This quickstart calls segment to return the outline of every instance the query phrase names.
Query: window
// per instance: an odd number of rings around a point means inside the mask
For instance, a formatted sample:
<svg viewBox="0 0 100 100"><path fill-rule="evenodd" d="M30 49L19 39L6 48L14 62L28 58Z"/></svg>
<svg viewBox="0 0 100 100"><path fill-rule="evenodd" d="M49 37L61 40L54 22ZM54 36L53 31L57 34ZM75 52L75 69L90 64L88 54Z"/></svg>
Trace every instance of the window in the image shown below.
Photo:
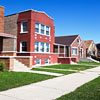
<svg viewBox="0 0 100 100"><path fill-rule="evenodd" d="M72 48L72 55L77 55L78 53L77 48Z"/></svg>
<svg viewBox="0 0 100 100"><path fill-rule="evenodd" d="M26 52L27 50L27 42L26 41L22 41L20 44L20 52Z"/></svg>
<svg viewBox="0 0 100 100"><path fill-rule="evenodd" d="M39 42L35 42L35 52L50 52L50 44L48 43Z"/></svg>
<svg viewBox="0 0 100 100"><path fill-rule="evenodd" d="M40 65L41 63L41 59L36 59L36 65Z"/></svg>
<svg viewBox="0 0 100 100"><path fill-rule="evenodd" d="M45 59L45 64L49 64L49 59Z"/></svg>
<svg viewBox="0 0 100 100"><path fill-rule="evenodd" d="M40 52L44 52L44 43L42 41L40 44Z"/></svg>
<svg viewBox="0 0 100 100"><path fill-rule="evenodd" d="M35 42L35 52L39 52L39 42Z"/></svg>
<svg viewBox="0 0 100 100"><path fill-rule="evenodd" d="M46 26L46 35L50 35L50 30L49 32L50 28L49 26Z"/></svg>
<svg viewBox="0 0 100 100"><path fill-rule="evenodd" d="M35 25L35 33L36 33L49 36L50 34L50 27L36 22Z"/></svg>
<svg viewBox="0 0 100 100"><path fill-rule="evenodd" d="M80 44L80 39L77 39L78 44Z"/></svg>
<svg viewBox="0 0 100 100"><path fill-rule="evenodd" d="M35 23L35 32L38 33L39 33L39 23Z"/></svg>
<svg viewBox="0 0 100 100"><path fill-rule="evenodd" d="M28 31L28 22L22 22L21 25L21 32L24 33Z"/></svg>
<svg viewBox="0 0 100 100"><path fill-rule="evenodd" d="M44 34L44 26L45 25L41 24L41 34Z"/></svg>
<svg viewBox="0 0 100 100"><path fill-rule="evenodd" d="M46 43L46 52L49 52L50 50L49 43Z"/></svg>

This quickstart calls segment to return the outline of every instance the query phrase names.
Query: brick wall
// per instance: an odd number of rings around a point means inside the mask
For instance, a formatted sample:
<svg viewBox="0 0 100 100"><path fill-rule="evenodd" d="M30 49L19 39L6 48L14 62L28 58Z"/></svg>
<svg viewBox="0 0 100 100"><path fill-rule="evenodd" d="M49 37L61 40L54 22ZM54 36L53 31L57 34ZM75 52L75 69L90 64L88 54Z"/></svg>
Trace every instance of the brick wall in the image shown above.
<svg viewBox="0 0 100 100"><path fill-rule="evenodd" d="M4 33L4 9L1 5L0 8L0 33Z"/></svg>
<svg viewBox="0 0 100 100"><path fill-rule="evenodd" d="M12 72L14 65L14 58L12 57L0 57L0 62L4 62L6 66L7 71L8 70L11 70Z"/></svg>
<svg viewBox="0 0 100 100"><path fill-rule="evenodd" d="M3 38L3 51L16 51L16 41L15 43L16 39L12 38Z"/></svg>
<svg viewBox="0 0 100 100"><path fill-rule="evenodd" d="M71 64L71 58L58 58L58 63L65 64Z"/></svg>
<svg viewBox="0 0 100 100"><path fill-rule="evenodd" d="M30 67L31 69L32 65L32 59L34 58L30 57L27 57L27 58L23 56L24 57L15 57L16 59L17 60L22 63L28 67Z"/></svg>
<svg viewBox="0 0 100 100"><path fill-rule="evenodd" d="M17 36L17 26L18 14L13 14L15 15L5 16L4 19L4 32L12 35Z"/></svg>

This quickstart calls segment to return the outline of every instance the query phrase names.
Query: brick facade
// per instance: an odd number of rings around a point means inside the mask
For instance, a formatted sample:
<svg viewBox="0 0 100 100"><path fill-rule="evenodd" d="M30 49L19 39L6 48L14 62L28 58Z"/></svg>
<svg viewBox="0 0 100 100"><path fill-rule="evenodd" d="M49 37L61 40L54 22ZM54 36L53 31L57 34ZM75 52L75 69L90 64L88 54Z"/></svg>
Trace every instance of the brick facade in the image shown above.
<svg viewBox="0 0 100 100"><path fill-rule="evenodd" d="M0 8L0 33L4 33L4 9L1 5Z"/></svg>

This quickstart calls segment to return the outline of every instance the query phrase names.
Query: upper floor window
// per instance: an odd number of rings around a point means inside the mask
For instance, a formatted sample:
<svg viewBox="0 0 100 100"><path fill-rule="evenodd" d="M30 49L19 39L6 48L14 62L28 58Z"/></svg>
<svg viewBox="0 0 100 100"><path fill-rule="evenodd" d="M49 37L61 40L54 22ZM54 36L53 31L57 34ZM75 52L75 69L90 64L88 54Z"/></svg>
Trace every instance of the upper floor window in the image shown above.
<svg viewBox="0 0 100 100"><path fill-rule="evenodd" d="M78 52L77 48L72 48L72 55L77 55L78 53Z"/></svg>
<svg viewBox="0 0 100 100"><path fill-rule="evenodd" d="M41 34L44 34L44 30L45 32L44 27L45 27L42 23L41 25Z"/></svg>
<svg viewBox="0 0 100 100"><path fill-rule="evenodd" d="M80 39L77 39L78 44L80 44Z"/></svg>
<svg viewBox="0 0 100 100"><path fill-rule="evenodd" d="M39 23L35 23L35 32L38 33L39 33Z"/></svg>
<svg viewBox="0 0 100 100"><path fill-rule="evenodd" d="M35 33L41 34L49 36L50 34L50 27L43 24L41 24L37 22L35 24Z"/></svg>
<svg viewBox="0 0 100 100"><path fill-rule="evenodd" d="M27 50L27 42L25 41L21 41L20 44L20 52L26 52Z"/></svg>
<svg viewBox="0 0 100 100"><path fill-rule="evenodd" d="M25 33L28 32L28 22L22 22L21 25L21 33Z"/></svg>
<svg viewBox="0 0 100 100"><path fill-rule="evenodd" d="M46 35L50 35L50 27L48 26L46 26Z"/></svg>

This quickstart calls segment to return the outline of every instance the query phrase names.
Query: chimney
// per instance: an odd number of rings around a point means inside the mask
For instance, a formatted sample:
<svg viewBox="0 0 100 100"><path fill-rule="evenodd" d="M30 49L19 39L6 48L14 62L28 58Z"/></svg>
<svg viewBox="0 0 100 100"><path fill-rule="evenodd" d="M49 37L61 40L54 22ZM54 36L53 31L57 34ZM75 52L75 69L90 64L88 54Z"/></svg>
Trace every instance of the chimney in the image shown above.
<svg viewBox="0 0 100 100"><path fill-rule="evenodd" d="M4 7L0 6L0 33L4 33Z"/></svg>

